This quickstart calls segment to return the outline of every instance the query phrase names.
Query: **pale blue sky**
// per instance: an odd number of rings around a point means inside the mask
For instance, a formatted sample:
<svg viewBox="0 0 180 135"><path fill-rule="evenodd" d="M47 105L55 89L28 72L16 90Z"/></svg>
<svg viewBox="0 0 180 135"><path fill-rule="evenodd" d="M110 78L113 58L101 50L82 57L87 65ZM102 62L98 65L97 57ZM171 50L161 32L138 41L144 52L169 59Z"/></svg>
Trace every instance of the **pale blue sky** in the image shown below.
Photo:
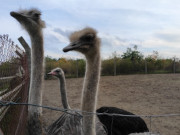
<svg viewBox="0 0 180 135"><path fill-rule="evenodd" d="M131 47L135 44L137 44L140 51L146 56L152 54L153 50L158 51L160 55L165 58L171 58L175 56L180 58L180 0L107 0L1 0L0 9L0 34L8 34L13 41L17 44L19 44L17 37L23 36L30 45L29 35L22 29L17 21L9 15L10 11L16 11L20 9L36 7L42 11L42 18L46 23L46 27L44 31L45 54L56 58L65 57L78 58L83 56L73 52L65 53L62 52L62 48L66 46L69 43L68 36L72 31L78 30L88 26L95 28L100 33L98 34L102 41L102 54L103 58L108 58L115 51L120 55L125 51L127 47Z"/></svg>

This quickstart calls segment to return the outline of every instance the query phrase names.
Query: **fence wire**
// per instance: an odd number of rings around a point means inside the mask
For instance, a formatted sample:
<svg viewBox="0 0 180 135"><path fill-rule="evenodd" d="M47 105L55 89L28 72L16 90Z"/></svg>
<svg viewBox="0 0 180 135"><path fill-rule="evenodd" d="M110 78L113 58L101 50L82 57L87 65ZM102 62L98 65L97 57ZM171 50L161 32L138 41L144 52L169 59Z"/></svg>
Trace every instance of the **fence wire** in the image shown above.
<svg viewBox="0 0 180 135"><path fill-rule="evenodd" d="M25 103L21 103L9 101L6 101L0 100L0 106L18 106L16 105L29 106L40 107L46 109L52 110L54 111L58 111L66 113L73 115L75 115L74 113L70 113L71 111L73 112L77 112L79 117L79 113L81 114L80 116L83 117L81 116L95 115L102 115L113 116L128 117L141 117L150 118L165 117L169 117L180 116L180 113L174 114L169 114L153 115L127 115L121 114L111 113L111 114L104 112L106 113L99 113L84 111L73 109L66 109L53 107L41 105L33 104ZM82 114L83 112L83 115Z"/></svg>
<svg viewBox="0 0 180 135"><path fill-rule="evenodd" d="M90 112L84 111L73 109L66 109L53 107L40 105L35 104L31 104L20 102L4 101L0 100L0 106L7 106L5 107L12 106L27 106L40 107L46 109L52 110L54 111L58 111L69 114L69 115L73 115L80 118L80 119L84 117L85 116L89 116L94 115L98 116L99 115L104 115L112 117L113 120L114 116L119 117L135 117L148 118L149 120L149 129L150 133L155 134L160 134L160 133L156 131L157 132L153 131L155 132L152 131L153 121L152 119L154 118L169 117L175 117L180 116L180 114L176 113L178 114L169 114L153 115L128 115L112 113L111 114L109 113L103 112L105 113Z"/></svg>

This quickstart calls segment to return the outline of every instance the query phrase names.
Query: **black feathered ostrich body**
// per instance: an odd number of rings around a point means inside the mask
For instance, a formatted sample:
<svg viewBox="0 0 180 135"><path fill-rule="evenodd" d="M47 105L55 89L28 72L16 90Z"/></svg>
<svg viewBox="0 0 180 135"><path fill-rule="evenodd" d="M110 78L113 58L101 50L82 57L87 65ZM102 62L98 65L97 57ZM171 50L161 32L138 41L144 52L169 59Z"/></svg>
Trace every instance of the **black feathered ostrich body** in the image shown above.
<svg viewBox="0 0 180 135"><path fill-rule="evenodd" d="M131 115L132 115L132 117L128 116L116 116L102 115L98 115L99 120L103 123L106 128L108 132L108 135L127 135L131 133L138 133L149 132L149 131L146 124L142 118L135 116L136 115L132 113L125 110L114 107L102 107L98 109L97 108L97 113L101 113L114 114ZM136 117L133 117L134 116Z"/></svg>

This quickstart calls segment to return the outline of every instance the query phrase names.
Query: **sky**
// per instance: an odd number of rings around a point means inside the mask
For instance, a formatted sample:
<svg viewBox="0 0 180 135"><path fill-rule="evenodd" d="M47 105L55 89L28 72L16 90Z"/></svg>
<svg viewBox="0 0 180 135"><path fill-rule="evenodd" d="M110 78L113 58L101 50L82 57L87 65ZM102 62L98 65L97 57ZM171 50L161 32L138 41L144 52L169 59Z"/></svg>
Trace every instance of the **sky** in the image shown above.
<svg viewBox="0 0 180 135"><path fill-rule="evenodd" d="M61 58L61 57L78 59L83 57L81 54L74 52L63 53L62 49L69 44L69 35L74 31L76 31L88 26L94 28L98 31L98 35L101 39L102 47L101 46L102 59L110 58L115 51L117 55L122 55L128 47L138 46L138 50L146 57L156 51L158 51L161 58L171 58L175 57L180 58L180 0L1 0L0 9L0 35L7 34L16 44L21 45L18 41L18 37L23 36L30 46L30 39L27 33L14 18L11 17L9 13L12 11L17 11L20 9L38 8L42 13L42 18L46 23L46 28L43 30L44 38L45 55L54 58Z"/></svg>

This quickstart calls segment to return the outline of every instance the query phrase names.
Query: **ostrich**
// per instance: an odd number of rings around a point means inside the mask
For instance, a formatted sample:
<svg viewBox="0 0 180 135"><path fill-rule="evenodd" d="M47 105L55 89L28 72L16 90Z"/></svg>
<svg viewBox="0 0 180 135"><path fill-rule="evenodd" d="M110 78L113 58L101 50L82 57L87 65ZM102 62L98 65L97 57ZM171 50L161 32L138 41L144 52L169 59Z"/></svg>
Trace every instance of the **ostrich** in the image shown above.
<svg viewBox="0 0 180 135"><path fill-rule="evenodd" d="M60 85L61 101L62 99L63 108L67 111L64 113L54 122L47 128L47 134L50 135L68 134L73 135L83 135L82 130L82 118L81 114L78 113L70 109L70 107L67 99L66 88L66 83L64 73L62 69L60 68L56 68L52 70L51 71L48 75L52 75L57 77L59 79ZM98 135L106 135L106 133L102 125L98 120L96 123L96 131Z"/></svg>
<svg viewBox="0 0 180 135"><path fill-rule="evenodd" d="M94 135L96 134L95 129L95 115L93 115L87 116L86 112L95 112L96 106L97 101L98 87L100 76L101 59L100 58L100 39L96 36L97 32L94 29L90 28L85 28L85 29L78 31L74 32L70 37L70 41L71 41L70 45L64 48L63 51L66 52L73 50L77 51L85 55L86 59L86 70L83 88L82 97L82 102L81 108L83 116L83 132L87 135ZM144 132L148 131L148 129L145 123L140 117L132 118L123 118L119 117L115 122L114 126L116 126L111 129L116 131L110 131L110 127L106 127L108 130L108 135L112 135L111 133L117 133L113 135L126 135L133 132ZM135 115L133 114L121 109L110 107L104 107L99 109L96 111L98 112L115 113L119 113L129 115ZM101 123L102 123L106 126L111 126L111 118L109 122L109 116L101 115L103 116L98 116L99 118ZM131 127L123 129L123 128L116 127L120 122L122 126L126 125L129 126L133 126L129 123L136 123L141 125L137 125L137 130L135 126L132 130ZM129 122L128 122L123 119L129 119ZM138 129L139 127L143 129ZM126 123L121 123L121 122L125 122Z"/></svg>
<svg viewBox="0 0 180 135"><path fill-rule="evenodd" d="M51 71L51 72L47 74L49 75L53 75L57 77L59 79L60 83L60 88L61 98L64 110L65 109L70 109L70 108L67 97L66 90L66 86L64 73L62 69L60 68L56 68L52 70Z"/></svg>
<svg viewBox="0 0 180 135"><path fill-rule="evenodd" d="M70 39L71 42L70 45L64 48L63 51L66 52L73 50L77 51L85 55L86 59L86 70L84 82L83 86L82 99L81 103L81 107L83 118L83 133L85 133L87 135L96 135L95 125L95 115L87 115L86 112L95 112L97 99L98 90L98 86L100 77L100 68L101 64L100 53L100 39L96 36L97 32L94 29L90 28L84 28L83 30L77 31L71 34Z"/></svg>
<svg viewBox="0 0 180 135"><path fill-rule="evenodd" d="M23 27L28 33L30 37L31 41L31 47L32 45L31 54L31 75L30 84L29 95L29 99L28 103L32 104L36 104L41 105L42 101L42 90L43 76L44 68L43 70L44 56L43 37L42 30L45 26L44 20L43 22L40 17L41 16L41 12L39 10L35 9L31 9L29 10L21 10L17 12L12 12L10 13L12 17L14 17ZM28 112L28 131L30 135L41 135L43 131L42 128L41 120L42 108L38 108L30 106L29 105Z"/></svg>
<svg viewBox="0 0 180 135"><path fill-rule="evenodd" d="M67 134L72 135L81 135L81 116L80 114L75 112L76 111L71 111L70 108L67 98L66 89L66 85L64 73L62 69L60 68L56 68L52 70L51 71L48 75L52 75L57 77L59 79L60 85L61 100L63 105L63 108L67 111L64 113L54 122L47 128L46 133L48 135L63 135Z"/></svg>

